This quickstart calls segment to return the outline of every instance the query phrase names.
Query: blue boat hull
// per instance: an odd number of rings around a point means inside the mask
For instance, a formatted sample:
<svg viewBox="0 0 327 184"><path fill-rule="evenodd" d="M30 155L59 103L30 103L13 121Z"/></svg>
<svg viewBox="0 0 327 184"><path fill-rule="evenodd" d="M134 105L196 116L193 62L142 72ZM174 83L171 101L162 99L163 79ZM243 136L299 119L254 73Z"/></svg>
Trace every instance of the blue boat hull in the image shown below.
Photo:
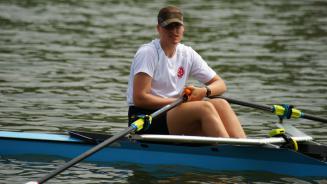
<svg viewBox="0 0 327 184"><path fill-rule="evenodd" d="M199 145L177 145L153 143L148 143L123 139L101 150L87 159L89 161L116 163L127 163L165 165L177 165L186 166L215 171L254 171L267 172L295 176L310 176L327 177L327 165L326 163L288 149L280 149L255 146L215 145L217 146ZM33 133L0 132L0 155L4 156L23 155L38 155L57 156L67 158L73 158L93 147L93 144L89 144L66 135L45 134Z"/></svg>

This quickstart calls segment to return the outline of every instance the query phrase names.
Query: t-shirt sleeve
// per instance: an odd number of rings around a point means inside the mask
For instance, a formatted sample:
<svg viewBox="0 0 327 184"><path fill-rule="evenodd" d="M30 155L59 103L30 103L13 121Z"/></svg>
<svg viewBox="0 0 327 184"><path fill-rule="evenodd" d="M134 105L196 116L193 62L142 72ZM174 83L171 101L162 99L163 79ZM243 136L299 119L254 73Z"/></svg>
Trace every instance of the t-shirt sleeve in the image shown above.
<svg viewBox="0 0 327 184"><path fill-rule="evenodd" d="M155 54L154 49L149 46L142 46L137 52L134 57L133 64L132 63L133 69L133 75L135 75L141 72L145 73L152 77L153 77L155 69L156 61L157 57Z"/></svg>
<svg viewBox="0 0 327 184"><path fill-rule="evenodd" d="M197 52L190 48L192 63L191 71L191 75L197 80L203 83L206 83L212 79L216 74L216 72L210 67L208 65Z"/></svg>

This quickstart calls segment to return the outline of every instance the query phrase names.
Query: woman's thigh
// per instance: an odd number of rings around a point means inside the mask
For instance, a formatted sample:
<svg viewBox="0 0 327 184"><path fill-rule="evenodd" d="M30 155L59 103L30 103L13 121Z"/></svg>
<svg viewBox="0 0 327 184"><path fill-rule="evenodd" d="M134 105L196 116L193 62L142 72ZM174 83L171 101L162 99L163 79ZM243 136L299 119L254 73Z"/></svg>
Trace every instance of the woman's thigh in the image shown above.
<svg viewBox="0 0 327 184"><path fill-rule="evenodd" d="M206 101L193 101L195 102L190 102L184 103L174 108L167 113L167 119L168 129L170 134L178 134L193 135L197 135L201 134L202 127L201 126L201 122L202 116L210 115L208 114L211 113L216 113L216 112L213 105Z"/></svg>

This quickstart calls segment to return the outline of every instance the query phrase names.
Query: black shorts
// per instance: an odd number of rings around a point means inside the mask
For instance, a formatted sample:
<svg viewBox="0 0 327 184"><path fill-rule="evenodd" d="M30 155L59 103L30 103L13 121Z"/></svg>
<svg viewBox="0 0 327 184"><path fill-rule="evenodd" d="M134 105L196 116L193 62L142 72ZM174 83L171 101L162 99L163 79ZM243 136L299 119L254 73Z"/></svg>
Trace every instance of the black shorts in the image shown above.
<svg viewBox="0 0 327 184"><path fill-rule="evenodd" d="M167 113L163 113L155 118L153 118L150 127L146 130L141 130L138 132L136 133L141 134L165 134L165 135L169 134L167 123ZM151 110L139 108L135 106L130 106L128 112L128 116L129 126L135 121L141 117L145 115L149 115L157 110Z"/></svg>

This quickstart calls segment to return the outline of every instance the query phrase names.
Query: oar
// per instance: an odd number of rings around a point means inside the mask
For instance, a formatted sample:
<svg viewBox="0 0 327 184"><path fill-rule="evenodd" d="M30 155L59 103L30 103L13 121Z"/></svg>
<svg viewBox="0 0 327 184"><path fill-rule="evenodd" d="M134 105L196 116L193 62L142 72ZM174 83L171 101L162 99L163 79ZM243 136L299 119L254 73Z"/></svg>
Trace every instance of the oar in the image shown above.
<svg viewBox="0 0 327 184"><path fill-rule="evenodd" d="M229 102L233 104L235 104L249 107L259 109L266 111L271 112L277 115L282 118L301 118L306 119L327 123L327 119L325 118L319 117L305 113L288 105L274 105L270 106L257 104L243 101L238 100L225 97L221 96L213 96L209 98L219 98L224 99Z"/></svg>
<svg viewBox="0 0 327 184"><path fill-rule="evenodd" d="M97 152L103 148L111 144L128 134L139 131L143 128L144 124L144 120L145 119L141 118L130 124L132 125L121 132L107 139L103 142L99 144L71 160L63 165L52 172L46 175L42 178L36 181L31 181L25 184L42 184L69 168L88 157ZM190 90L186 88L184 91L184 95L172 103L167 105L148 116L149 117L151 123L152 118L156 118L158 116L184 102L188 100L189 95L191 94L191 90Z"/></svg>

